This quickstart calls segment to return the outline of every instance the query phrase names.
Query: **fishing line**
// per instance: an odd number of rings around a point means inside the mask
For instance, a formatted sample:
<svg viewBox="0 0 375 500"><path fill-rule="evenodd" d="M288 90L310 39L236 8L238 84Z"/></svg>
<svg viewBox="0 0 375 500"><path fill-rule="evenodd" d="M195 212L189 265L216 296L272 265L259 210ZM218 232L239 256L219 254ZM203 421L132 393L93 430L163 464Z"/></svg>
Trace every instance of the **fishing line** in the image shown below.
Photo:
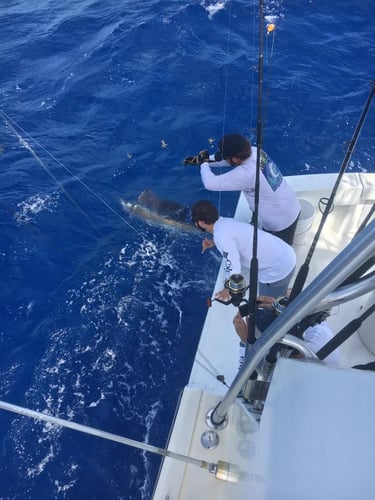
<svg viewBox="0 0 375 500"><path fill-rule="evenodd" d="M201 356L202 360L207 364L205 366L203 362L202 362L195 358L195 362L198 364L211 375L217 380L221 382L224 385L229 388L228 384L226 383L224 375L220 374L219 372L213 364L205 354L199 349L198 348L197 354Z"/></svg>
<svg viewBox="0 0 375 500"><path fill-rule="evenodd" d="M247 343L254 344L256 340L255 332L256 314L257 305L256 301L258 282L258 223L259 203L261 156L261 151L263 139L262 105L263 103L263 32L264 28L263 13L263 0L259 0L259 53L258 76L258 105L257 128L257 148L256 171L254 199L253 228L253 237L252 256L250 264L250 269L249 308L248 334Z"/></svg>
<svg viewBox="0 0 375 500"><path fill-rule="evenodd" d="M226 49L227 63L225 67L224 91L223 105L222 130L222 136L226 135L225 134L226 117L227 107L228 85L228 61L230 50L231 27L232 7L232 3L230 0L229 5L228 21L227 32Z"/></svg>
<svg viewBox="0 0 375 500"><path fill-rule="evenodd" d="M224 137L225 133L226 123L227 103L228 97L228 62L230 50L231 29L232 7L232 3L230 0L229 5L228 22L227 27L226 50L226 54L227 62L225 66L224 75L224 90L223 105L222 120L222 124L221 137ZM221 208L222 194L220 190L218 193L218 210L220 214ZM220 172L222 172L222 167L220 167Z"/></svg>
<svg viewBox="0 0 375 500"><path fill-rule="evenodd" d="M67 261L72 262L76 265L78 264L75 259L75 256L71 252L64 249L55 243L52 238L49 237L40 229L32 222L28 222L27 227L35 234L42 239L46 241L46 243L50 245L55 251L59 252L62 256L66 258ZM7 212L9 216L13 219L15 213L10 208L0 201L0 206Z"/></svg>
<svg viewBox="0 0 375 500"><path fill-rule="evenodd" d="M270 34L272 34L272 42L271 47L270 56L267 55L267 73L266 80L267 82L265 90L264 106L263 119L263 128L265 128L267 119L268 105L269 100L270 84L272 68L275 41L275 37L276 29L274 28L269 32L269 24L267 30L267 35L266 40L268 40ZM268 53L268 45L266 42L266 53Z"/></svg>
<svg viewBox="0 0 375 500"><path fill-rule="evenodd" d="M250 104L250 130L252 129L251 125L253 122L253 111L255 107L254 100L255 102L255 90L256 86L255 79L255 72L253 71L252 70L251 75L252 75L251 82ZM256 5L255 1L253 6L252 27L252 53L254 53L255 44L256 30Z"/></svg>
<svg viewBox="0 0 375 500"><path fill-rule="evenodd" d="M36 154L31 147L18 132L15 127L17 127L19 130L36 144L61 167L87 190L108 209L136 233L143 238L144 238L142 234L114 209L98 194L76 175L70 170L59 160L53 155L41 144L29 134L19 125L14 122L4 111L0 110L0 113L5 123L12 131L21 143L31 154L62 190L68 198L85 217L98 235L102 238L103 236L88 216L78 204L71 196L43 162Z"/></svg>
<svg viewBox="0 0 375 500"><path fill-rule="evenodd" d="M16 129L10 122L8 118L5 118L6 115L0 110L1 115L2 115L6 125L7 125L18 139L22 146L25 147L45 171L54 181L72 203L85 218L89 224L94 230L98 236L103 237L103 236L88 216L84 211L66 190L63 186L61 182L57 179L44 162L39 157L28 143L19 133Z"/></svg>
<svg viewBox="0 0 375 500"><path fill-rule="evenodd" d="M255 105L254 106L256 82L254 84L255 76L255 71L251 71L251 81L250 86L251 84L250 99L250 119L243 128L244 134L248 129L251 139L251 144L253 141L253 135L256 130L252 127L253 119L253 112ZM257 15L256 2L253 6L252 25L252 54L254 51L255 46L256 26L256 19ZM255 70L257 69L257 64L255 61L251 68Z"/></svg>

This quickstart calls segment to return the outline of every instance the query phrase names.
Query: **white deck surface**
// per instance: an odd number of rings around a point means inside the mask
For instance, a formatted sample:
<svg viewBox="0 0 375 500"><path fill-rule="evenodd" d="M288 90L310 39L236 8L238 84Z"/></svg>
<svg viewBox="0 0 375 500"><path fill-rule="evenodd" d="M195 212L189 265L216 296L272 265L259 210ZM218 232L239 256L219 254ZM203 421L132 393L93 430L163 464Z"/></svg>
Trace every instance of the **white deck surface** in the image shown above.
<svg viewBox="0 0 375 500"><path fill-rule="evenodd" d="M375 461L375 433L373 429L373 416L375 409L375 373L356 370L348 370L294 360L284 359L278 361L260 426L237 403L230 409L228 426L219 432L220 445L216 450L208 451L201 446L200 437L206 429L205 419L206 411L215 406L219 399L195 389L186 389L183 400L186 419L176 421L176 439L171 443L170 450L215 463L220 459L240 466L239 482L235 484L217 480L213 475L198 467L175 462L171 459L165 459L161 484L155 499L160 500L182 499L186 500L209 499L303 500L370 500L373 490L373 465ZM199 408L196 420L191 408ZM193 440L188 437L193 429Z"/></svg>

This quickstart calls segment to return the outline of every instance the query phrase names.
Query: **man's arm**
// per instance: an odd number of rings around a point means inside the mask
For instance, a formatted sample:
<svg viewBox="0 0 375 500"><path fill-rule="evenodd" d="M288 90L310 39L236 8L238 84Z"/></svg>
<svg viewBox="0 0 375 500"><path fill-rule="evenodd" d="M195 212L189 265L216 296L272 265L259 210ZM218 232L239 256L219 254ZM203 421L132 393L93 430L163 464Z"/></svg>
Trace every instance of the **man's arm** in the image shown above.
<svg viewBox="0 0 375 500"><path fill-rule="evenodd" d="M215 166L222 166L223 162L211 164L206 162L201 165L200 170L202 182L204 186L207 190L218 191L240 191L247 187L246 180L243 175L244 171L236 167L228 172L218 175L214 174L210 167ZM229 165L225 162L224 163L227 167Z"/></svg>

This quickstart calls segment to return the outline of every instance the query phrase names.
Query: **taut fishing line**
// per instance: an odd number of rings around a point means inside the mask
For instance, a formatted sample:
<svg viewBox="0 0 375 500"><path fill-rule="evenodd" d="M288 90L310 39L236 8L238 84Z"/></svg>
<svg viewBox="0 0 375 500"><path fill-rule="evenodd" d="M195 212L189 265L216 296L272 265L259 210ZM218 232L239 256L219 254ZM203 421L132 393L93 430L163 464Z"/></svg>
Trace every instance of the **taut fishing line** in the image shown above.
<svg viewBox="0 0 375 500"><path fill-rule="evenodd" d="M61 167L87 190L108 209L137 234L143 238L143 235L113 208L98 194L54 156L41 144L27 133L22 127L15 123L4 111L0 110L0 113L5 123L17 138L23 147L25 147L35 159L55 182L73 204L84 216L90 225L94 229L98 236L103 237L102 235L86 213L66 190L61 183L53 174L44 162L39 157L28 143L17 130L18 129L26 136L36 144Z"/></svg>
<svg viewBox="0 0 375 500"><path fill-rule="evenodd" d="M225 134L226 118L227 107L228 87L228 61L225 66L225 70L224 72L225 76L224 87L223 108L222 115L222 126L221 135L223 138ZM230 0L229 5L228 20L227 33L226 46L226 50L227 62L229 55L230 49L231 27L232 7L232 3ZM219 198L218 205L218 210L220 214L221 208L222 194L220 190L217 197Z"/></svg>

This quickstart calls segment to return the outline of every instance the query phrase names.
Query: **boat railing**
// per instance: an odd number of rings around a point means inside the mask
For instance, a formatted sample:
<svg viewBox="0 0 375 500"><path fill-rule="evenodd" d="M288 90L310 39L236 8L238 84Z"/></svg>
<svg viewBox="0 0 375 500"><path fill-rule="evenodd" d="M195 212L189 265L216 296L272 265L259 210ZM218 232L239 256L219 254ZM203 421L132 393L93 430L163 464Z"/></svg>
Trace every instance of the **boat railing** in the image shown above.
<svg viewBox="0 0 375 500"><path fill-rule="evenodd" d="M214 409L209 412L212 427L221 427L226 420L228 411L247 381L271 348L300 321L312 311L317 309L318 305L331 293L335 290L366 261L373 257L375 253L375 220L367 226L347 246L286 308L282 315L278 316L256 341L251 347L240 370L231 385L223 399Z"/></svg>
<svg viewBox="0 0 375 500"><path fill-rule="evenodd" d="M355 282L338 288L331 293L319 303L317 307L313 312L329 310L344 303L355 299L375 290L375 271L374 271L356 280Z"/></svg>

